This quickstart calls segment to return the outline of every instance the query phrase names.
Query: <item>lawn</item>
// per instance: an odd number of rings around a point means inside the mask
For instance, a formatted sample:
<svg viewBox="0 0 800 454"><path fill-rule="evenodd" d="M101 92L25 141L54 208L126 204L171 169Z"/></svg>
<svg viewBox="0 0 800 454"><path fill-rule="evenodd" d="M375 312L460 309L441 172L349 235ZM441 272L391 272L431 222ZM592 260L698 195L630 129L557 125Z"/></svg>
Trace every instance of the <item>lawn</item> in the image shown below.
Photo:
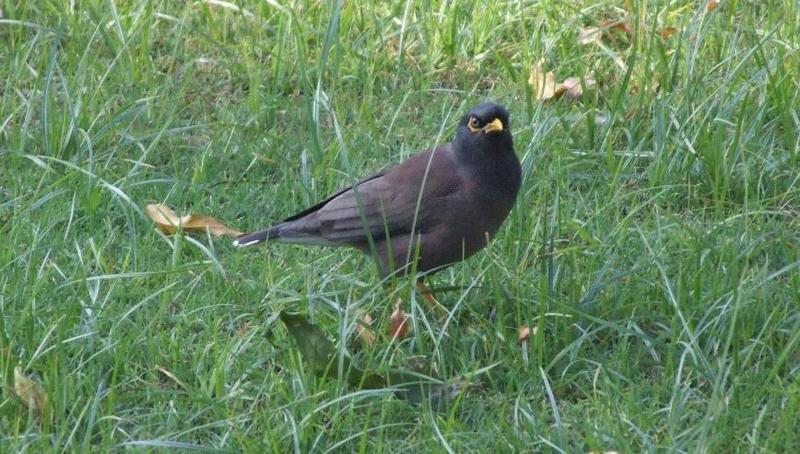
<svg viewBox="0 0 800 454"><path fill-rule="evenodd" d="M650 452L800 451L800 6L795 1L600 1L414 2L274 0L117 1L0 0L0 452L172 451L269 452ZM242 231L257 229L311 205L350 181L453 138L457 121L470 107L489 99L507 105L524 176L519 199L490 248L427 279L451 315L440 321L413 290L412 277L385 286L369 259L352 250L274 245L242 250L207 233L166 235L156 230L144 206L162 202L179 212L211 215ZM412 398L343 378L348 363L376 374L414 370L442 381ZM337 360L321 377L278 314L301 313L334 348ZM529 80L535 67L559 81L579 77L582 95L547 98ZM413 319L411 335L394 343L383 332L398 296ZM376 320L378 338L371 345L357 335L364 313ZM528 340L517 342L521 327L530 328Z"/></svg>

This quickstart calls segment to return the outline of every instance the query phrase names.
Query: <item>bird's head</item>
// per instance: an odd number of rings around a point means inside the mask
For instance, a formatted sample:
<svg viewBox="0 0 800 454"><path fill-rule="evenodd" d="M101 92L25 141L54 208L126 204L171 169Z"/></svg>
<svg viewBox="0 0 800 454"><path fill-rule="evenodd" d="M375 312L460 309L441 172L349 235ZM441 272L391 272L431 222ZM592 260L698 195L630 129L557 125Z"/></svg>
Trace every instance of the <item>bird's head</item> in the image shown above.
<svg viewBox="0 0 800 454"><path fill-rule="evenodd" d="M467 149L477 149L490 153L495 151L499 152L506 151L513 147L508 111L503 106L493 103L483 103L470 110L460 121L456 136L456 142Z"/></svg>

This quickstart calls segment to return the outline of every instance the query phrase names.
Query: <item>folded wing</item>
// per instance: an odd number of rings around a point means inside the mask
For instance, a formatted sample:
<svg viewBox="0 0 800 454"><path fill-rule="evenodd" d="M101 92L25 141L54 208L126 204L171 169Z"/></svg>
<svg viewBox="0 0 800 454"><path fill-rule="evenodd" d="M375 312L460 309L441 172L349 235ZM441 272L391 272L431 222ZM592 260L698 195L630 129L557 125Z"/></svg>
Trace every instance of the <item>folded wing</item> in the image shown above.
<svg viewBox="0 0 800 454"><path fill-rule="evenodd" d="M363 182L354 188L349 188L334 196L313 210L299 217L294 216L279 226L279 238L284 241L317 244L345 244L362 243L368 241L368 235L372 235L375 239L379 236L411 232L416 206L413 195L405 191L398 191L398 187L393 187L383 175Z"/></svg>
<svg viewBox="0 0 800 454"><path fill-rule="evenodd" d="M437 199L446 196L454 190L457 183L447 165L442 165L448 150L440 153L422 152L404 163L385 172L376 174L363 180L353 187L346 188L323 201L286 219L281 223L262 231L242 236L233 243L237 246L245 246L273 239L282 242L321 245L365 245L370 235L377 241L400 234L424 231L427 222L432 216L431 210L437 205ZM425 205L419 205L420 191L425 186ZM430 178L418 170L426 169L430 163Z"/></svg>

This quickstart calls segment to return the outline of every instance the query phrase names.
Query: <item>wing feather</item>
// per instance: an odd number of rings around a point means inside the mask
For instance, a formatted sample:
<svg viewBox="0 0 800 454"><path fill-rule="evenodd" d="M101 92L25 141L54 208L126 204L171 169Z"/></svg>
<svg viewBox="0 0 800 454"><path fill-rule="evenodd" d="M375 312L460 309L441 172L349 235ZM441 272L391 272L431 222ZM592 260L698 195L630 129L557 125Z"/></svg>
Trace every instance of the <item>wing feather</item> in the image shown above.
<svg viewBox="0 0 800 454"><path fill-rule="evenodd" d="M280 240L288 242L307 242L312 238L337 244L355 244L367 242L368 235L378 238L413 232L424 232L427 222L436 216L434 207L439 205L436 201L451 194L460 183L460 178L452 172L446 155L450 149L439 149L432 159L432 151L420 153L399 166L366 178L353 187L345 188L318 204L288 218L276 227ZM424 203L418 208L419 192L423 185L424 172L418 171L427 167L429 160L434 159L431 164L431 178L425 185Z"/></svg>

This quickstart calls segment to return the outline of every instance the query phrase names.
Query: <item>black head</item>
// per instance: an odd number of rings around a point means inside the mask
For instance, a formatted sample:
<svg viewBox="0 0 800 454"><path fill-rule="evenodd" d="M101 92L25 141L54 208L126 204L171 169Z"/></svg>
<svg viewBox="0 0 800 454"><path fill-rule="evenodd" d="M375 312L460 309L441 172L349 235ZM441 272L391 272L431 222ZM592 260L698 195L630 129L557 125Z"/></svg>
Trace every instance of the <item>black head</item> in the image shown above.
<svg viewBox="0 0 800 454"><path fill-rule="evenodd" d="M513 143L510 128L509 113L503 106L493 103L484 103L473 108L461 119L456 136L456 142L467 149L473 149L477 148L489 152L513 151Z"/></svg>

